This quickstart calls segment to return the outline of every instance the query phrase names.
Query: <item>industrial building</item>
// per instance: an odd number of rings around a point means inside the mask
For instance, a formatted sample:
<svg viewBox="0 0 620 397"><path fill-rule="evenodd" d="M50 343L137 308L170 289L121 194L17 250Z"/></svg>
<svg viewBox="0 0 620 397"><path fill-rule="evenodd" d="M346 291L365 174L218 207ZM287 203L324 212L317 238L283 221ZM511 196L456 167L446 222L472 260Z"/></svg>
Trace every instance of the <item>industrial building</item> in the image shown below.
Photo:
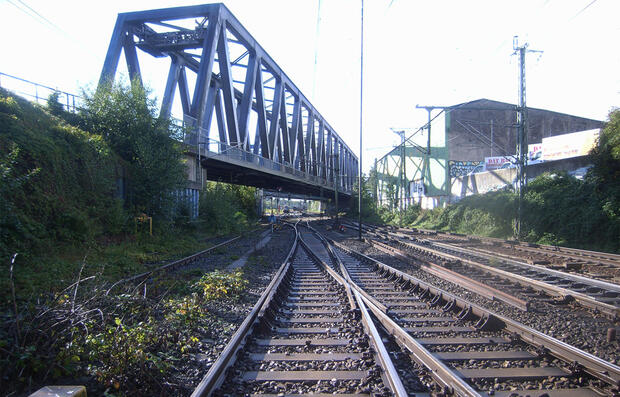
<svg viewBox="0 0 620 397"><path fill-rule="evenodd" d="M380 204L384 206L403 208L412 203L419 203L425 208L433 208L450 202L453 179L472 173L479 166L484 166L484 159L515 156L517 141L517 105L486 99L481 99L446 107L427 107L430 122L416 131L403 131L401 144L375 162L377 181L375 194ZM528 108L527 129L528 143L535 145L541 143L544 138L581 131L600 129L604 122L541 109Z"/></svg>

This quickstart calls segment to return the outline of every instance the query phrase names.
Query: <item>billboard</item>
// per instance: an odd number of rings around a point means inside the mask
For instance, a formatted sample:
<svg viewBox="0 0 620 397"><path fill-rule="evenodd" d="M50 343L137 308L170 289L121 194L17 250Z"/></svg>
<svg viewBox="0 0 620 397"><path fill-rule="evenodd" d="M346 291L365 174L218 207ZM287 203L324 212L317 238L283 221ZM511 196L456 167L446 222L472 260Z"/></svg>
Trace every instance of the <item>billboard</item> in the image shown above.
<svg viewBox="0 0 620 397"><path fill-rule="evenodd" d="M488 170L493 170L501 168L505 163L516 161L515 160L513 156L495 156L493 157L485 157L485 170L490 171Z"/></svg>
<svg viewBox="0 0 620 397"><path fill-rule="evenodd" d="M544 161L554 160L587 155L590 151L596 145L600 131L600 129L592 129L594 130L589 130L543 138L543 143L542 157Z"/></svg>
<svg viewBox="0 0 620 397"><path fill-rule="evenodd" d="M528 161L534 160L538 160L542 159L542 148L543 146L542 141L541 143L529 144L528 147Z"/></svg>

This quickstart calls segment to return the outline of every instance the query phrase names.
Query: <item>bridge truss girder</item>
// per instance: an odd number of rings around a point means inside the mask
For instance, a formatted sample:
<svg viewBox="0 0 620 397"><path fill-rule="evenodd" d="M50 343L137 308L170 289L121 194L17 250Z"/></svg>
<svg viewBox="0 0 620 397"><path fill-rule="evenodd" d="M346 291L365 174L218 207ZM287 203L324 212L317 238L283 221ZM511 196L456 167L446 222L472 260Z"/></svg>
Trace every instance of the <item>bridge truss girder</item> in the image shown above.
<svg viewBox="0 0 620 397"><path fill-rule="evenodd" d="M124 52L130 79L141 83L140 67L137 54L137 48L157 58L170 57L170 65L160 113L164 117L170 116L178 89L184 124L194 132L186 136L186 143L196 145L213 143L222 147L232 147L258 155L324 181L327 186L338 180L338 188L342 193L351 191L357 175L358 158L273 60L223 4L203 5L123 13L118 16L100 78L100 85L113 81L122 52ZM217 139L210 138L213 123L218 127ZM193 73L195 84L190 91L188 72ZM253 137L250 130L255 125ZM188 22L195 25L187 27Z"/></svg>

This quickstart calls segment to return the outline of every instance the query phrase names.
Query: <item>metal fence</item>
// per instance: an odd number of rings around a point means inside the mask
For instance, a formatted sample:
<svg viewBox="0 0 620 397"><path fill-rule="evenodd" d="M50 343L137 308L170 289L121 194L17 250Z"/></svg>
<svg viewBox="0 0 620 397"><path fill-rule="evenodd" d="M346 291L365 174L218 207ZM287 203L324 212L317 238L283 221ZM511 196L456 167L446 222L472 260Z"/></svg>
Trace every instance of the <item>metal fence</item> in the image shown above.
<svg viewBox="0 0 620 397"><path fill-rule="evenodd" d="M81 97L77 95L54 88L49 86L34 82L4 73L0 72L0 87L7 89L18 95L34 101L39 104L46 104L48 99L51 94L55 93L59 94L58 100L65 110L70 112L74 112L80 108L81 102Z"/></svg>
<svg viewBox="0 0 620 397"><path fill-rule="evenodd" d="M280 163L257 154L242 149L238 146L235 146L216 140L207 137L209 132L204 129L193 127L193 120L180 120L176 119L172 121L182 132L183 142L191 146L195 146L199 155L202 156L216 158L225 158L243 162L269 169L285 173L298 178L330 188L334 189L334 182L298 169L287 163ZM346 189L341 185L337 188L344 193L350 193L351 189Z"/></svg>

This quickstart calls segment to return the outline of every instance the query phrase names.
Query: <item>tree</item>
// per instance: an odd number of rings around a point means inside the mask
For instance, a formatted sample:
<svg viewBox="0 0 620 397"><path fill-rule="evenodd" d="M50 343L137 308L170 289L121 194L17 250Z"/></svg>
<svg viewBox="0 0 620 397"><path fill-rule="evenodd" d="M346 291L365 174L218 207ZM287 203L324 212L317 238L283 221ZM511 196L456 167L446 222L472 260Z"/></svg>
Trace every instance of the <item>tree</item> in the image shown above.
<svg viewBox="0 0 620 397"><path fill-rule="evenodd" d="M64 109L63 105L59 102L60 92L56 91L55 91L49 95L47 101L47 106L50 112L51 113L58 116L64 113Z"/></svg>
<svg viewBox="0 0 620 397"><path fill-rule="evenodd" d="M609 236L614 235L620 237L620 109L615 109L610 112L608 121L600 134L598 144L590 153L590 158L593 165L585 180L594 184L596 193L601 203L604 212L611 222L611 226L607 232Z"/></svg>
<svg viewBox="0 0 620 397"><path fill-rule="evenodd" d="M599 137L598 145L591 151L590 156L593 166L588 176L589 180L595 183L600 194L611 202L616 210L620 209L620 109L615 109L610 112L608 121L602 130ZM615 215L620 215L617 211Z"/></svg>
<svg viewBox="0 0 620 397"><path fill-rule="evenodd" d="M367 221L373 223L378 223L382 221L378 211L376 200L374 196L373 187L370 177L366 177L362 174L362 200L361 217L363 221ZM359 207L359 188L358 184L355 184L352 196L350 201L351 205L347 215L353 216L357 216L359 213L358 205Z"/></svg>
<svg viewBox="0 0 620 397"><path fill-rule="evenodd" d="M155 217L168 218L172 215L175 202L173 192L183 187L186 179L180 143L174 139L175 131L169 119L157 117L155 100L148 97L150 93L137 82L128 85L121 83L103 85L93 94L85 93L85 109L83 115L85 126L89 131L102 135L116 153L123 161L126 174L126 204L130 210L136 213L142 212Z"/></svg>

